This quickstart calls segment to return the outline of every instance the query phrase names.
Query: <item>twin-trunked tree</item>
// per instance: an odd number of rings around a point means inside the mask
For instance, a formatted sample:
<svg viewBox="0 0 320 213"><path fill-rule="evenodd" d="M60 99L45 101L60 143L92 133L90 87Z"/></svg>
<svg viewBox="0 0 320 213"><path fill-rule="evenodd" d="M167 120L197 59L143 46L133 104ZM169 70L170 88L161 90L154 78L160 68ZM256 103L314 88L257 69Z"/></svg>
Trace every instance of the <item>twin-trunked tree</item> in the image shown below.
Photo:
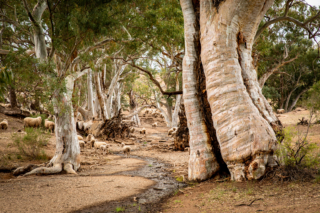
<svg viewBox="0 0 320 213"><path fill-rule="evenodd" d="M266 167L275 165L273 155L277 142L276 132L280 129L281 125L261 91L257 78L257 74L252 62L252 48L255 36L262 18L272 4L274 0L258 0L254 1L238 0L213 1L209 0L180 0L185 20L185 55L183 63L184 101L190 135L189 180L205 180L222 169L228 168L232 180L240 181L261 178L265 173ZM210 106L211 112L207 110L206 100ZM198 90L205 85L204 90Z"/></svg>
<svg viewBox="0 0 320 213"><path fill-rule="evenodd" d="M255 41L264 29L268 28L272 24L282 21L287 21L304 29L311 39L317 35L318 31L310 29L319 24L320 11L313 8L310 17L304 20L299 20L288 16L298 12L288 13L294 5L295 0L277 1L277 4L283 12L282 17L270 18L258 29L259 25L268 9L273 5L274 0L180 0L184 17L185 35L185 55L183 63L183 89L185 109L190 133L189 180L205 180L221 170L228 170L231 175L231 179L237 181L259 179L265 174L267 167L272 167L277 165L273 156L277 143L277 136L281 134L281 123L274 114L266 98L262 95L252 57L252 48Z"/></svg>

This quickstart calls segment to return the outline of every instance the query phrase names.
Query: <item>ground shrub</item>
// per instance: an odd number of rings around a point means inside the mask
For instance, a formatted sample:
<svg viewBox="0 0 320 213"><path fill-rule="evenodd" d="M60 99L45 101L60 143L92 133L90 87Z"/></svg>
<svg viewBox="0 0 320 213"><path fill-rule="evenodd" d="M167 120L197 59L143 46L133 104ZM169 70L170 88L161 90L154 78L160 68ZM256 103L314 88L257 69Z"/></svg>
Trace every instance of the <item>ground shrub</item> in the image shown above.
<svg viewBox="0 0 320 213"><path fill-rule="evenodd" d="M281 165L289 167L313 168L317 168L320 162L319 147L316 143L310 143L306 138L306 136L301 136L301 134L292 127L288 127L284 129L284 140L279 144L279 148L276 152L279 161Z"/></svg>
<svg viewBox="0 0 320 213"><path fill-rule="evenodd" d="M17 148L21 157L25 157L29 159L35 159L39 160L43 159L47 159L46 153L44 152L43 147L47 145L49 139L49 135L42 130L37 128L25 128L25 130L26 134L14 133L12 135L13 146Z"/></svg>
<svg viewBox="0 0 320 213"><path fill-rule="evenodd" d="M292 127L288 127L283 130L283 134L284 136L283 140L279 145L276 151L279 167L270 171L266 173L265 178L268 179L275 179L281 181L309 181L316 180L319 167L320 159L320 154L318 145L307 140L308 131L310 127L310 123L307 131L304 135Z"/></svg>

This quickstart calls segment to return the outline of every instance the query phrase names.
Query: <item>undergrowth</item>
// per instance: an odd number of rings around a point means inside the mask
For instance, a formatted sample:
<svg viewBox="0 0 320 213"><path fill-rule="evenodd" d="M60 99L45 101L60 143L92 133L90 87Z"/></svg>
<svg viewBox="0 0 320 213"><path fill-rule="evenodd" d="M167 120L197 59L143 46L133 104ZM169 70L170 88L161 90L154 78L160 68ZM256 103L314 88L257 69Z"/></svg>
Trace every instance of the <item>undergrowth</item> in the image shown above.
<svg viewBox="0 0 320 213"><path fill-rule="evenodd" d="M47 159L47 156L43 149L43 147L47 145L49 139L49 135L42 130L37 128L25 128L25 130L26 134L17 133L13 133L12 135L13 147L16 147L19 151L20 156L25 157L29 159L43 160Z"/></svg>

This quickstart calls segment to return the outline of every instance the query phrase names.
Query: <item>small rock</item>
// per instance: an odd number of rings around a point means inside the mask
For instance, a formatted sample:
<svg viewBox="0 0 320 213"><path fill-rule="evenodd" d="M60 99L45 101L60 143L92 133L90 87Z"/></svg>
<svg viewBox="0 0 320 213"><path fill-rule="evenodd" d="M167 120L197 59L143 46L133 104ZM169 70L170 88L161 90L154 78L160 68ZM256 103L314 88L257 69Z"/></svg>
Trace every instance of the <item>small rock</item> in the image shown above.
<svg viewBox="0 0 320 213"><path fill-rule="evenodd" d="M140 204L144 204L148 202L147 201L146 199L140 199L139 202Z"/></svg>

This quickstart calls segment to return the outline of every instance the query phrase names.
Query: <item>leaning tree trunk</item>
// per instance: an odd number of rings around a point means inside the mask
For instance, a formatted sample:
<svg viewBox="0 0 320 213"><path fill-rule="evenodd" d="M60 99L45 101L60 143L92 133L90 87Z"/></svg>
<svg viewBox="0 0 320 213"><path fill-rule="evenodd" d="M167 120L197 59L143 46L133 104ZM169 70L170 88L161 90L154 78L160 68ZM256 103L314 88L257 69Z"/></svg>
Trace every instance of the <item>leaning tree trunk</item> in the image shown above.
<svg viewBox="0 0 320 213"><path fill-rule="evenodd" d="M253 1L243 0L228 0L222 1L202 0L200 6L201 58L206 78L206 84L207 92L212 114L212 118L220 146L223 159L226 163L231 174L231 180L241 181L247 179L257 179L262 177L265 173L267 165L274 166L273 154L277 143L275 131L279 130L281 124L273 113L272 109L262 93L257 78L257 74L252 62L252 48L256 32L261 21L268 8L273 4L273 0L257 0ZM190 136L192 137L190 126ZM190 146L193 140L191 138ZM185 100L186 109L187 105Z"/></svg>
<svg viewBox="0 0 320 213"><path fill-rule="evenodd" d="M299 99L300 99L301 95L308 91L308 88L306 88L300 92L293 101L289 108L288 107L288 112L292 111L292 110L295 106Z"/></svg>
<svg viewBox="0 0 320 213"><path fill-rule="evenodd" d="M190 152L188 176L190 180L204 180L209 178L219 170L220 166L217 161L215 156L212 151L212 147L209 132L202 113L201 112L199 101L197 97L198 92L197 88L196 69L198 67L199 59L197 48L196 38L199 33L197 27L198 25L194 8L191 0L180 0L184 18L185 36L185 55L183 61L183 94L185 109L190 137L189 146L190 144Z"/></svg>
<svg viewBox="0 0 320 213"><path fill-rule="evenodd" d="M24 175L41 174L48 174L57 173L64 170L68 173L75 174L80 166L80 148L77 136L75 121L73 114L72 97L73 90L75 78L76 79L87 72L81 72L72 74L65 78L66 88L67 88L66 92L62 92L59 89L54 92L53 98L54 110L56 119L55 120L56 151L54 157L50 161L50 165L53 167L41 167L34 170Z"/></svg>

